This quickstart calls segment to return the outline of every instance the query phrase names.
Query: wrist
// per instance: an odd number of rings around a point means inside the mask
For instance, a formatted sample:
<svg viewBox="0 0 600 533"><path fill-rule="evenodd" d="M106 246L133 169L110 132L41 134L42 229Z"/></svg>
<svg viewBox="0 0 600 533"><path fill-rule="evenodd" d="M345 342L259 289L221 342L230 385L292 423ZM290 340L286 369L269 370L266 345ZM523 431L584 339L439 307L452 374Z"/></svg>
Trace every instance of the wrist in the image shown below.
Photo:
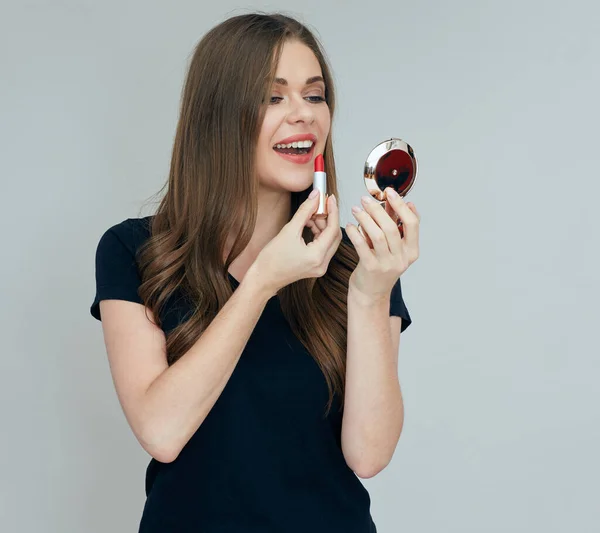
<svg viewBox="0 0 600 533"><path fill-rule="evenodd" d="M383 294L368 294L364 292L352 285L349 285L348 296L348 306L353 305L357 305L363 307L376 307L380 305L389 305L390 301L390 294L385 295Z"/></svg>
<svg viewBox="0 0 600 533"><path fill-rule="evenodd" d="M260 271L260 267L255 263L253 263L246 273L241 283L251 287L259 297L269 299L277 294L277 288L270 284L266 275Z"/></svg>

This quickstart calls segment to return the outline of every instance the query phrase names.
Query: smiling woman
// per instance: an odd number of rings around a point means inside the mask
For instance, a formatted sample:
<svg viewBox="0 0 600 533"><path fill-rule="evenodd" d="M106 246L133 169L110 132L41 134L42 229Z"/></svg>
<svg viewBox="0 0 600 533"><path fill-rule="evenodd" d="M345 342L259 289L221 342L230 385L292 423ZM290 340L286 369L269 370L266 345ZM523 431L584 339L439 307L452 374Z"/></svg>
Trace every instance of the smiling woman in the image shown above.
<svg viewBox="0 0 600 533"><path fill-rule="evenodd" d="M382 352L368 352L371 381L360 381L365 362L353 349L353 396L348 403L362 406L342 428L346 398L346 357L348 337L349 281L358 264L358 253L338 221L336 176L330 130L334 106L333 81L322 51L312 33L298 21L282 15L249 14L230 18L207 33L195 50L185 82L166 192L154 216L127 219L106 230L96 251L96 293L90 313L102 322L110 367L120 404L135 436L152 458L146 472L146 499L139 533L318 532L371 533L376 531L370 512L370 497L357 476L368 477L396 444L400 405L393 380L376 376L392 376L390 347L411 321L397 280L388 298L366 307L353 296L352 311L382 318ZM310 195L315 158L322 153L327 171L328 219L317 237L313 235L308 224L319 203ZM374 445L364 449L362 442L364 405L387 433L368 436ZM401 318L394 339L387 323L388 315ZM379 410L374 398L394 403ZM355 327L352 336L367 335Z"/></svg>
<svg viewBox="0 0 600 533"><path fill-rule="evenodd" d="M287 191L299 192L304 191L312 184L312 163L316 154L324 153L329 135L331 123L331 111L326 98L326 83L322 73L322 66L310 47L299 40L291 39L284 42L278 60L269 100L258 140L257 159L257 171L264 186L283 189Z"/></svg>

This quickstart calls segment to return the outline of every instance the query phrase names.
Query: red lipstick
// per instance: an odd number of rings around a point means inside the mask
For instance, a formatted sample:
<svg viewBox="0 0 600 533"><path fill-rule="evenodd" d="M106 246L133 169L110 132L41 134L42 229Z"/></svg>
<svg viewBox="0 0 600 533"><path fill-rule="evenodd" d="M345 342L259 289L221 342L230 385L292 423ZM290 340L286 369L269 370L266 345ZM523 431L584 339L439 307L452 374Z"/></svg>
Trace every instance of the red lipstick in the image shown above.
<svg viewBox="0 0 600 533"><path fill-rule="evenodd" d="M317 172L324 172L324 159L322 154L318 154L315 159L314 166L314 171Z"/></svg>
<svg viewBox="0 0 600 533"><path fill-rule="evenodd" d="M315 189L319 190L319 205L317 210L313 215L314 218L327 218L327 207L326 200L327 202L326 174L324 170L324 159L322 154L318 154L315 159L314 165L313 186L313 190Z"/></svg>

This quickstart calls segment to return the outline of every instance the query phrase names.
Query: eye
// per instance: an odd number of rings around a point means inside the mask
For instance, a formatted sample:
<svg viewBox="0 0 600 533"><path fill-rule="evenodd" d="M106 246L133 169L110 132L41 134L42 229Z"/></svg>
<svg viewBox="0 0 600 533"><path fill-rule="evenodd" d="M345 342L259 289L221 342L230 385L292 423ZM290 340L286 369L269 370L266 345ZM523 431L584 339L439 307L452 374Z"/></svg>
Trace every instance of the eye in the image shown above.
<svg viewBox="0 0 600 533"><path fill-rule="evenodd" d="M305 99L312 103L319 103L326 102L326 98L322 96L318 95L311 95L313 96L309 96L305 97ZM269 104L277 104L285 98L277 96L276 96L272 96L271 95Z"/></svg>

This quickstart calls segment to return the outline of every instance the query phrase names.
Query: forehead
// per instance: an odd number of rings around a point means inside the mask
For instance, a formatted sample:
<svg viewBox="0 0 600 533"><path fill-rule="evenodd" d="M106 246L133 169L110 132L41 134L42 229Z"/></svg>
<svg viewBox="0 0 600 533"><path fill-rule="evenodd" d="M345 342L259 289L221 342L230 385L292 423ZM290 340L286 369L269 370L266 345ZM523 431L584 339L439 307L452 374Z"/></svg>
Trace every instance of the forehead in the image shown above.
<svg viewBox="0 0 600 533"><path fill-rule="evenodd" d="M302 43L297 41L289 41L283 44L280 58L276 70L276 77L286 79L289 84L304 84L307 79L316 76L322 76L322 71L319 62L317 58L309 47Z"/></svg>

